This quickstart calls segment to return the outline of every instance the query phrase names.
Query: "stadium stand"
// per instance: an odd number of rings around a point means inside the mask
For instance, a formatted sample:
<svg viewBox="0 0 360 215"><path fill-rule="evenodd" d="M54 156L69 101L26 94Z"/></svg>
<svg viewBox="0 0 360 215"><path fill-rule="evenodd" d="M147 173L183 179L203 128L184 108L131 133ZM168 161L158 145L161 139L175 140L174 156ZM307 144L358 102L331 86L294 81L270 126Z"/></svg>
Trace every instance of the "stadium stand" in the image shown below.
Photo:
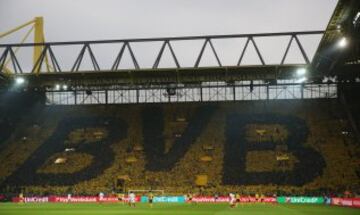
<svg viewBox="0 0 360 215"><path fill-rule="evenodd" d="M45 107L33 109L38 113L24 118L8 138L4 141L5 145L0 152L0 184L3 193L23 191L28 194L65 194L70 192L76 194L95 194L101 192L108 193L133 189L142 190L156 189L165 190L169 193L187 193L190 189L204 194L223 193L235 191L248 195L257 193L272 194L314 194L335 193L340 194L347 190L359 191L359 148L355 139L350 135L344 135L343 131L350 128L345 115L341 111L341 105L335 100L291 101L284 100L273 102L250 102L228 103L113 106Z"/></svg>

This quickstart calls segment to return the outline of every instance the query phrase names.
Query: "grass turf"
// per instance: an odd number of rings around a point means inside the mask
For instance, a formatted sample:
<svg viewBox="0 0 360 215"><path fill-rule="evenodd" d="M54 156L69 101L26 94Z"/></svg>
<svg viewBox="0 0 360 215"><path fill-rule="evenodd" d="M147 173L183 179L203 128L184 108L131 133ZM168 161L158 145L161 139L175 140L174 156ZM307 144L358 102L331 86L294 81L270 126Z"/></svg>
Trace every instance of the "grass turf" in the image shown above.
<svg viewBox="0 0 360 215"><path fill-rule="evenodd" d="M18 203L2 203L0 206L0 215L80 215L84 214L97 215L112 215L116 214L123 215L202 215L254 215L360 215L360 209L340 207L336 207L325 205L300 205L288 204L268 205L262 204L240 205L236 208L231 208L226 204L192 204L160 203L154 204L153 208L150 208L148 204L142 203L138 203L135 208L131 208L127 205L121 203L117 204L99 204L93 203L87 204L83 203L73 204L47 203L32 203L28 204Z"/></svg>

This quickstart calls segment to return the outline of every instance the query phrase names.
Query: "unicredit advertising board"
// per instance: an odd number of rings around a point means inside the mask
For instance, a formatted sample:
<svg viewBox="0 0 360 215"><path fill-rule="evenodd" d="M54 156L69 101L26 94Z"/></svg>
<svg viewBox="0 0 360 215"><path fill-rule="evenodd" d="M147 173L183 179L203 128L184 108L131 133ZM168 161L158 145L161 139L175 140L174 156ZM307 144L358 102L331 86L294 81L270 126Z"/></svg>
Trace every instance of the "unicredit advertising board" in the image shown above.
<svg viewBox="0 0 360 215"><path fill-rule="evenodd" d="M22 199L18 197L14 197L13 199L12 197L12 202L17 202L34 203L42 203L49 202L49 197L26 197L22 198Z"/></svg>
<svg viewBox="0 0 360 215"><path fill-rule="evenodd" d="M290 203L311 204L323 204L324 202L324 198L322 197L307 197L303 196L301 197L278 197L277 200L278 203Z"/></svg>
<svg viewBox="0 0 360 215"><path fill-rule="evenodd" d="M229 197L225 196L221 196L217 198L210 196L202 196L200 197L195 197L191 200L194 202L214 203L227 202L229 202ZM242 203L251 202L261 202L272 203L276 203L276 198L270 197L266 197L259 199L252 197L240 197L239 201Z"/></svg>
<svg viewBox="0 0 360 215"><path fill-rule="evenodd" d="M201 203L200 202L208 203L225 202L229 202L229 198L227 197L218 197L216 200L214 197L206 196L203 196L199 197L193 197L192 200L193 202L197 202Z"/></svg>
<svg viewBox="0 0 360 215"><path fill-rule="evenodd" d="M249 197L241 197L240 200L240 202L245 202L243 203L250 202L259 202L272 203L276 203L277 201L278 200L274 197L265 197L261 198Z"/></svg>
<svg viewBox="0 0 360 215"><path fill-rule="evenodd" d="M360 198L332 198L331 200L331 204L333 205L342 206L353 207L360 208Z"/></svg>
<svg viewBox="0 0 360 215"><path fill-rule="evenodd" d="M55 202L64 203L85 203L106 202L119 202L118 198L116 197L104 197L100 199L99 197L95 196L73 196L69 198L64 196L50 196L48 197L25 197L22 199L16 197L11 200L14 202L23 202L28 203L35 202L39 203L44 202L48 202L57 203ZM140 201L140 196L137 196L135 200L138 202ZM128 201L128 197L122 199L124 200L122 201L126 202Z"/></svg>
<svg viewBox="0 0 360 215"><path fill-rule="evenodd" d="M175 203L184 203L185 201L185 197L183 196L156 196L153 198L153 202L155 203L158 202ZM146 196L142 196L141 198L141 202L148 202L148 197Z"/></svg>
<svg viewBox="0 0 360 215"><path fill-rule="evenodd" d="M73 196L69 197L65 196L50 196L48 197L25 197L21 199L16 197L11 200L14 202L37 203L53 202L51 203L88 203L105 202L112 203L119 202L118 198L114 196L106 196L100 199L98 196ZM193 202L206 203L214 203L229 202L229 197L225 196L221 196L217 198L210 196L199 196L191 198ZM183 196L155 196L153 200L154 203L158 202L169 203L184 203L188 200ZM253 197L242 197L238 200L243 203L250 202L261 202L259 201L270 203L276 203L276 198L270 197L266 197L261 199L257 199ZM136 196L136 202L148 202L148 196ZM122 199L123 202L128 202L128 197Z"/></svg>

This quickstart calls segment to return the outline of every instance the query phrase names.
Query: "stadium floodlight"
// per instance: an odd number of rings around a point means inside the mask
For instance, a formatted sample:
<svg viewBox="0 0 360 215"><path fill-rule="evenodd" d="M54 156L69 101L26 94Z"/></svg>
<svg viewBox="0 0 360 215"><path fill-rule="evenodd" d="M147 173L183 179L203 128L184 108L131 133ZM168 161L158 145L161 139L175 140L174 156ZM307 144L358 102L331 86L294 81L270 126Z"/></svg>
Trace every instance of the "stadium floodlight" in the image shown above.
<svg viewBox="0 0 360 215"><path fill-rule="evenodd" d="M55 90L60 90L60 85L58 84L55 85Z"/></svg>
<svg viewBox="0 0 360 215"><path fill-rule="evenodd" d="M62 86L63 90L67 90L68 88L68 86L66 85L64 85Z"/></svg>
<svg viewBox="0 0 360 215"><path fill-rule="evenodd" d="M299 70L298 68L296 72L297 76L300 76L298 77L303 76L306 74L307 70L304 68L299 68Z"/></svg>
<svg viewBox="0 0 360 215"><path fill-rule="evenodd" d="M16 85L20 85L24 84L25 80L23 77L17 77L15 80Z"/></svg>
<svg viewBox="0 0 360 215"><path fill-rule="evenodd" d="M339 40L338 45L341 49L342 48L346 47L348 42L347 43L347 39L344 37L343 37Z"/></svg>

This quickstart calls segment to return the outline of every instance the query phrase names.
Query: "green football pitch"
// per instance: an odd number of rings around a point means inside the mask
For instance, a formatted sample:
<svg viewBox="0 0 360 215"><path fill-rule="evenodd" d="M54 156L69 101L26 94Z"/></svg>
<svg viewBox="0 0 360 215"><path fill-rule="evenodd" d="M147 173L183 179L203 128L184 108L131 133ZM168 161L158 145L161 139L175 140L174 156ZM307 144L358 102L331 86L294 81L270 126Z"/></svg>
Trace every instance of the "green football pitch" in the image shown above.
<svg viewBox="0 0 360 215"><path fill-rule="evenodd" d="M95 215L112 215L116 214L123 215L173 215L236 215L317 215L360 215L360 209L349 208L328 206L326 205L298 205L290 204L268 205L263 204L241 205L235 208L231 208L226 204L181 204L159 203L150 208L148 204L141 203L137 204L135 208L131 208L128 206L120 203L118 204L89 204L79 203L81 204L37 203L28 204L20 203L2 203L0 206L0 215L84 215L88 214Z"/></svg>

